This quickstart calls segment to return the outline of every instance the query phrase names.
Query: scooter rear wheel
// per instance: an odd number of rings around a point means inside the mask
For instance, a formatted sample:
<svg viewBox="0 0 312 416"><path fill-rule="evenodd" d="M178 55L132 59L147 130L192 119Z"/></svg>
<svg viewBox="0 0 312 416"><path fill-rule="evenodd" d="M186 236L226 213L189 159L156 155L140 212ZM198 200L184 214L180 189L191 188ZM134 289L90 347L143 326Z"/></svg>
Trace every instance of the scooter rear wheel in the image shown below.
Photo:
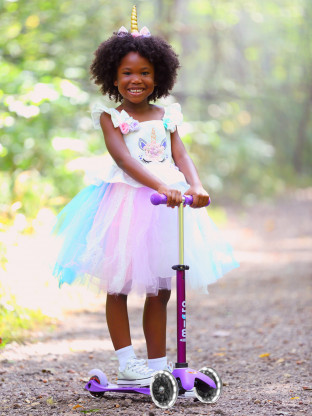
<svg viewBox="0 0 312 416"><path fill-rule="evenodd" d="M177 399L179 391L178 384L175 378L172 374L167 371L157 371L153 376L150 386L150 391L152 399L156 406L163 409L167 409L172 407L175 403Z"/></svg>
<svg viewBox="0 0 312 416"><path fill-rule="evenodd" d="M198 400L204 403L215 403L219 398L221 394L222 388L222 381L218 373L213 368L204 367L198 371L204 374L211 378L215 383L217 388L215 389L199 379L195 379L195 394Z"/></svg>
<svg viewBox="0 0 312 416"><path fill-rule="evenodd" d="M93 397L102 397L104 394L104 392L93 392L89 391L90 395ZM100 384L100 381L98 377L96 376L92 376L89 381L93 380Z"/></svg>
<svg viewBox="0 0 312 416"><path fill-rule="evenodd" d="M88 372L91 377L90 377L89 381L93 380L95 381L104 387L108 385L107 377L106 377L105 373L98 369L94 369ZM104 394L104 392L93 392L89 391L90 395L94 397L102 397Z"/></svg>

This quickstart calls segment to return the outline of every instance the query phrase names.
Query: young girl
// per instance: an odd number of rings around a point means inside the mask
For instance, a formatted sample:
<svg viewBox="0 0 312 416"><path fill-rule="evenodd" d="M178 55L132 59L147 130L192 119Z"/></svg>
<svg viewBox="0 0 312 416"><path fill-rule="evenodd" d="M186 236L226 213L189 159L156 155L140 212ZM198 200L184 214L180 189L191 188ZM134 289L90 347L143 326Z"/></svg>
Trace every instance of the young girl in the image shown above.
<svg viewBox="0 0 312 416"><path fill-rule="evenodd" d="M150 103L168 95L174 84L179 63L177 56L167 42L150 34L147 28L143 28L139 33L135 25L130 34L123 28L98 47L91 68L92 79L101 87L101 92L121 104L112 109L98 103L92 113L95 128L102 128L106 146L112 158L108 166L103 166L99 181L81 191L63 210L58 216L55 232L63 238L63 245L54 270L60 284L78 282L91 284L107 292L106 315L109 331L119 362L118 384L148 385L154 370L167 369L166 344L166 310L171 288L172 267L177 261L177 211L167 208L179 206L183 194L193 195L193 205L185 209L185 254L190 270L187 274L187 286L197 290L207 291L207 286L238 265L232 255L231 247L220 238L218 231L209 218L205 207L209 200L209 195L203 187L195 167L179 136L177 127L183 121L179 103L163 108ZM146 295L143 316L143 328L146 340L148 361L137 359L131 343L127 306L127 296L131 290ZM150 202L150 194L158 192L167 196L167 206L153 206Z"/></svg>

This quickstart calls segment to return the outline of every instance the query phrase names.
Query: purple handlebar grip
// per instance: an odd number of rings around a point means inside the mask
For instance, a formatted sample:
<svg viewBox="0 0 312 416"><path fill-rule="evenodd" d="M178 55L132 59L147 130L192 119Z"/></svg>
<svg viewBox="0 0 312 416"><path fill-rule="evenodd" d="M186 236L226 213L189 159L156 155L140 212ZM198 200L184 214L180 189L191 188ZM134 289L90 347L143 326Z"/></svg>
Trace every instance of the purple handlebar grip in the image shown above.
<svg viewBox="0 0 312 416"><path fill-rule="evenodd" d="M165 204L167 203L167 199L166 195L157 193L153 193L150 198L152 204L155 205Z"/></svg>
<svg viewBox="0 0 312 416"><path fill-rule="evenodd" d="M184 195L185 200L184 203L186 205L191 205L193 202L193 196L191 195Z"/></svg>
<svg viewBox="0 0 312 416"><path fill-rule="evenodd" d="M167 203L167 199L166 195L157 193L153 193L150 198L152 204L155 205L165 204ZM183 204L190 205L193 203L193 196L191 195L184 195L185 200ZM211 200L210 197L207 206L210 204Z"/></svg>

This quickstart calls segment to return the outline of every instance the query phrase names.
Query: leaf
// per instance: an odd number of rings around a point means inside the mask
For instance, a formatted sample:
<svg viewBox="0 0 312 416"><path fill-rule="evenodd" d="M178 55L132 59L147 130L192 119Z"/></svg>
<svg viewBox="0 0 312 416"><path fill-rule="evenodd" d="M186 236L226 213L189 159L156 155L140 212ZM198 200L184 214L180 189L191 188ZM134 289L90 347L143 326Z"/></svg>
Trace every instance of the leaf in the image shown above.
<svg viewBox="0 0 312 416"><path fill-rule="evenodd" d="M96 412L100 411L100 409L92 409L88 410L80 410L80 412L85 414L89 413Z"/></svg>
<svg viewBox="0 0 312 416"><path fill-rule="evenodd" d="M303 386L303 388L302 386L303 390L312 391L312 387Z"/></svg>
<svg viewBox="0 0 312 416"><path fill-rule="evenodd" d="M262 353L264 354L260 354L259 357L260 358L265 358L270 356L270 353Z"/></svg>
<svg viewBox="0 0 312 416"><path fill-rule="evenodd" d="M72 408L73 410L79 408L80 408L84 407L79 404L76 405L72 407L74 408Z"/></svg>
<svg viewBox="0 0 312 416"><path fill-rule="evenodd" d="M300 399L300 397L292 397L291 400Z"/></svg>
<svg viewBox="0 0 312 416"><path fill-rule="evenodd" d="M51 398L48 398L46 402L47 402L47 404L52 406L54 404L53 397L49 397Z"/></svg>

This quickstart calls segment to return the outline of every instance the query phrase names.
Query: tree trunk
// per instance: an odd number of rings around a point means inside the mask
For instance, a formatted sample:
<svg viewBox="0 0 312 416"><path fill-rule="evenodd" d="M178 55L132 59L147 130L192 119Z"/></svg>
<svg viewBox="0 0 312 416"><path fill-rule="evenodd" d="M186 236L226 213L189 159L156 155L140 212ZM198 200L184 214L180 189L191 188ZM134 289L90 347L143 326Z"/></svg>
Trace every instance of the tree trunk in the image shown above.
<svg viewBox="0 0 312 416"><path fill-rule="evenodd" d="M304 108L301 120L298 127L297 141L295 146L293 162L296 172L301 173L303 169L303 157L306 144L307 140L307 131L311 113L312 107L312 84L311 82L308 95L304 105Z"/></svg>

